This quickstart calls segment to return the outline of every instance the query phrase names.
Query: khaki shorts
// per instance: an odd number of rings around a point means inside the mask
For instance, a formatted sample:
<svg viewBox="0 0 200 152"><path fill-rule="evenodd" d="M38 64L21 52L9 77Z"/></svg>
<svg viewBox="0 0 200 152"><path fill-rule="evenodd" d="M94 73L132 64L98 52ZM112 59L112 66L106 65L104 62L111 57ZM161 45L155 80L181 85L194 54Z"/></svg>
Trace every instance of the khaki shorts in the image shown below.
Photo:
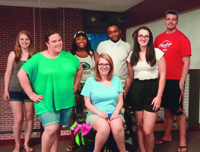
<svg viewBox="0 0 200 152"><path fill-rule="evenodd" d="M99 118L101 117L95 114L91 114L87 116L86 119L86 124L90 124L88 125L93 126L94 122ZM123 113L120 112L119 116L123 121L124 122L125 122L124 118Z"/></svg>

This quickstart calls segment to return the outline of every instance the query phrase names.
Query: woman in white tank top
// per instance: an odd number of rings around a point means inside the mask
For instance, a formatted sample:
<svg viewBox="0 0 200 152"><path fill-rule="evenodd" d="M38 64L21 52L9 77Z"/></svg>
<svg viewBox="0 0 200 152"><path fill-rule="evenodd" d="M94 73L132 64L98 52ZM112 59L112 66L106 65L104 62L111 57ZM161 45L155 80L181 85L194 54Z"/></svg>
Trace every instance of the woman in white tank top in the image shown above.
<svg viewBox="0 0 200 152"><path fill-rule="evenodd" d="M160 50L153 47L153 37L151 32L148 27L142 26L135 31L135 37L133 33L134 43L134 47L133 52L130 53L127 59L128 63L128 76L126 80L124 92L125 96L128 91L127 97L127 101L132 108L133 108L135 112L135 116L137 124L137 133L139 146L141 152L153 152L154 144L155 138L154 140L154 135L153 131L158 111L160 107L162 95L165 83L166 77L165 78L166 72L166 66L164 57L164 53Z"/></svg>
<svg viewBox="0 0 200 152"><path fill-rule="evenodd" d="M78 88L76 92L76 106L81 106L82 104L82 96L80 96L80 93L84 84L88 77L94 76L94 70L95 62L99 56L97 52L92 49L87 34L83 31L77 31L79 32L75 33L74 38L70 52L78 58L84 70L82 78ZM69 151L73 151L74 147L76 146L73 133L71 135L71 141L70 145L68 145L66 150ZM75 110L73 110L72 119L71 118L71 123L72 125L75 121Z"/></svg>

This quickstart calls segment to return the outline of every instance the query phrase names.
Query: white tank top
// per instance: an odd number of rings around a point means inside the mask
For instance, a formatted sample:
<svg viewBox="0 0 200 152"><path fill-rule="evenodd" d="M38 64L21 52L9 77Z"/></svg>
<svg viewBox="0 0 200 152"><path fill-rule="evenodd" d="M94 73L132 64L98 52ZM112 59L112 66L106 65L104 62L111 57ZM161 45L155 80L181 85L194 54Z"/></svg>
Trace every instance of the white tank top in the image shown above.
<svg viewBox="0 0 200 152"><path fill-rule="evenodd" d="M94 76L94 69L95 63L94 56L91 57L89 54L87 57L83 58L79 57L76 55L75 55L79 60L82 65L82 66L84 70L82 78L80 83L85 83L85 81L86 81L88 77Z"/></svg>

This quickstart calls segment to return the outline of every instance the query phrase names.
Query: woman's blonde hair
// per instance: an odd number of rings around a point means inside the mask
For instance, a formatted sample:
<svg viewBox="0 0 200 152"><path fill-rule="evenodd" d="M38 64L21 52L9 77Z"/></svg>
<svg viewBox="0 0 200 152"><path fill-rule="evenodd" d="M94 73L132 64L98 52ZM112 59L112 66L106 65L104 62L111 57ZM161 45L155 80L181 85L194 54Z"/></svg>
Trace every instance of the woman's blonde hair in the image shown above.
<svg viewBox="0 0 200 152"><path fill-rule="evenodd" d="M22 50L20 45L19 42L19 38L21 34L22 34L26 35L29 39L30 40L30 44L28 48L29 55L28 58L29 58L37 52L34 50L32 37L30 33L27 31L20 31L17 36L15 46L15 52L14 50L15 54L15 62L17 62L17 64L20 60L22 54Z"/></svg>
<svg viewBox="0 0 200 152"><path fill-rule="evenodd" d="M95 64L95 80L97 81L101 81L102 79L100 73L98 69L98 66L100 58L102 58L106 60L110 65L110 70L108 74L107 80L111 81L113 76L113 72L114 68L112 59L108 54L104 53L102 53L97 60Z"/></svg>

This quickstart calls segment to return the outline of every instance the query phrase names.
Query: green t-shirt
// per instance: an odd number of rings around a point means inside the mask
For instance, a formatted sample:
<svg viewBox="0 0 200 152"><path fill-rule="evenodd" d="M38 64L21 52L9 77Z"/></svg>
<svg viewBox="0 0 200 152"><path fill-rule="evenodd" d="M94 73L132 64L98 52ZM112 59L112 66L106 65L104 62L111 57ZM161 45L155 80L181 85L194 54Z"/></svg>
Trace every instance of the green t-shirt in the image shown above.
<svg viewBox="0 0 200 152"><path fill-rule="evenodd" d="M75 75L79 67L79 60L74 56L70 53L63 51L61 51L59 56L57 58L51 59L50 59L46 57L42 54L40 52L31 57L21 68L25 70L28 73L29 79L35 93L39 95L43 95L44 99L40 102L38 103L34 102L34 104L35 110L38 115L44 113L48 111L51 111L63 109L72 107L76 105L75 100L73 89L73 87Z"/></svg>

